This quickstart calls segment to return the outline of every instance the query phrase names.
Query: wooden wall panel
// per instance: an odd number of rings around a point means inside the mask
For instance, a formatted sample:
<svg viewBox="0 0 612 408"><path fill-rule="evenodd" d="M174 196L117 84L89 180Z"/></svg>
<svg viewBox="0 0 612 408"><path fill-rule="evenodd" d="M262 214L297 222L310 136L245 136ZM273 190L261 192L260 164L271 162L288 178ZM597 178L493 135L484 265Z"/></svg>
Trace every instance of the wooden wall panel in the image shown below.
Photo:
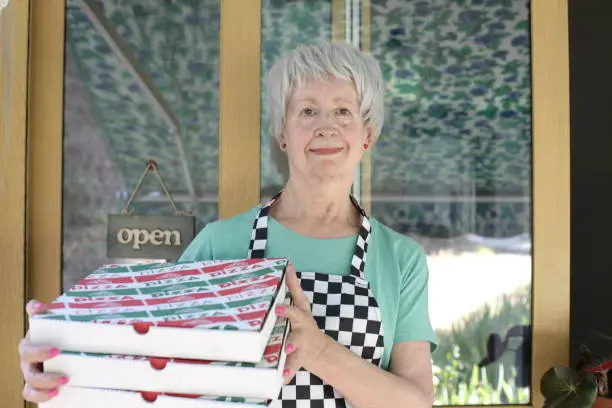
<svg viewBox="0 0 612 408"><path fill-rule="evenodd" d="M220 156L219 161L219 218L226 218L247 210L258 203L260 199L260 110L261 52L261 0L221 0L220 106L219 133Z"/></svg>
<svg viewBox="0 0 612 408"><path fill-rule="evenodd" d="M0 386L1 406L13 408L24 406L22 395L23 383L19 365L18 344L24 334L25 276L26 265L25 254L26 140L28 33L29 0L12 0L8 7L0 11L0 216L3 226L0 236L0 297L1 301L0 314Z"/></svg>
<svg viewBox="0 0 612 408"><path fill-rule="evenodd" d="M28 136L29 140L28 165L28 296L48 303L61 293L62 217L62 163L63 147L62 142L63 120L64 66L64 34L65 4L64 0L31 0L31 49L32 53L29 77L29 123Z"/></svg>
<svg viewBox="0 0 612 408"><path fill-rule="evenodd" d="M552 365L565 365L569 364L570 268L570 139L569 88L568 17L567 0L535 0L531 4L532 16L533 145L533 215L533 335L532 406L541 407L544 403L540 393L540 378Z"/></svg>

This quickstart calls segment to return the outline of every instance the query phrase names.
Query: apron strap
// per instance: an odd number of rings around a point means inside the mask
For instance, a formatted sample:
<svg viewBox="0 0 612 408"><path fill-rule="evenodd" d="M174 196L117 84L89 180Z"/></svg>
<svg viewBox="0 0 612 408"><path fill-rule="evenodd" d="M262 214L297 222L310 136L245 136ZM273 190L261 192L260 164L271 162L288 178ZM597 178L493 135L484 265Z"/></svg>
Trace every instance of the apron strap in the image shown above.
<svg viewBox="0 0 612 408"><path fill-rule="evenodd" d="M265 257L265 251L267 243L268 229L269 211L271 206L280 196L282 192L279 192L266 203L262 207L255 218L252 229L249 247L248 256L249 259L260 259Z"/></svg>
<svg viewBox="0 0 612 408"><path fill-rule="evenodd" d="M351 275L365 280L365 268L368 248L371 232L371 224L368 218L364 211L362 218L362 222L360 227L354 252L351 263Z"/></svg>

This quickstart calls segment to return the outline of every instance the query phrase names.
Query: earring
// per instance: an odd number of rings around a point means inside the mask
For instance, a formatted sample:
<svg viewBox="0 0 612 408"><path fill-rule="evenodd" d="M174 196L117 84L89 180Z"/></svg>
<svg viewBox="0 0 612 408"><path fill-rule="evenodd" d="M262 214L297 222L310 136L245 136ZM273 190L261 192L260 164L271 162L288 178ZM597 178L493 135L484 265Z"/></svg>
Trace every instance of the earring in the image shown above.
<svg viewBox="0 0 612 408"><path fill-rule="evenodd" d="M367 150L369 145L367 143L365 144L364 145L364 149Z"/></svg>
<svg viewBox="0 0 612 408"><path fill-rule="evenodd" d="M285 144L287 143L282 143L281 148L283 150L285 150L287 145Z"/></svg>

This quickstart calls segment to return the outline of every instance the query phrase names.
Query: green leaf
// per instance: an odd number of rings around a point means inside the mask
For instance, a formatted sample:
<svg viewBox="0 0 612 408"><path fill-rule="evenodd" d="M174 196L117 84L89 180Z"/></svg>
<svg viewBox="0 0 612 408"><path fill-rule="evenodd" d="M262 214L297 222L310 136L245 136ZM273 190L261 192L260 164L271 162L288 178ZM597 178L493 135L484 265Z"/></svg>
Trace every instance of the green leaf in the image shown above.
<svg viewBox="0 0 612 408"><path fill-rule="evenodd" d="M568 367L552 367L542 376L540 386L541 392L545 399L545 407L550 408L591 408L593 405L597 396L597 385L595 377L588 373L580 372Z"/></svg>

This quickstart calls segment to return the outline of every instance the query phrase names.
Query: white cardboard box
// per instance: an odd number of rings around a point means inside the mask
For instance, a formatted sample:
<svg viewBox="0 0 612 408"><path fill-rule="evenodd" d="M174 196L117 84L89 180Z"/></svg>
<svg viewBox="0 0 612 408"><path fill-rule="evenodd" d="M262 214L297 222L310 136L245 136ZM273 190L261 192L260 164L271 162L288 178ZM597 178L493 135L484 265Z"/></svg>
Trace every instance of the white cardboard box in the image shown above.
<svg viewBox="0 0 612 408"><path fill-rule="evenodd" d="M283 302L287 292L285 282L286 259L243 260L130 265L101 267L51 303L48 313L30 317L30 336L33 344L54 346L61 350L97 353L256 363L260 361L276 320L274 305Z"/></svg>
<svg viewBox="0 0 612 408"><path fill-rule="evenodd" d="M127 391L74 387L66 387L61 389L58 395L49 401L39 404L39 408L160 408L267 408L276 404L271 400L256 400L237 398L196 397L194 398L164 395L156 395L152 393L146 393Z"/></svg>
<svg viewBox="0 0 612 408"><path fill-rule="evenodd" d="M161 393L208 395L217 395L261 399L275 399L279 394L283 379L282 372L285 364L286 354L284 348L289 330L286 318L278 317L263 358L259 363L232 363L213 361L181 360L149 357L96 355L68 352L48 360L44 365L44 371L61 373L68 376L71 387L80 387L138 391L142 390Z"/></svg>

